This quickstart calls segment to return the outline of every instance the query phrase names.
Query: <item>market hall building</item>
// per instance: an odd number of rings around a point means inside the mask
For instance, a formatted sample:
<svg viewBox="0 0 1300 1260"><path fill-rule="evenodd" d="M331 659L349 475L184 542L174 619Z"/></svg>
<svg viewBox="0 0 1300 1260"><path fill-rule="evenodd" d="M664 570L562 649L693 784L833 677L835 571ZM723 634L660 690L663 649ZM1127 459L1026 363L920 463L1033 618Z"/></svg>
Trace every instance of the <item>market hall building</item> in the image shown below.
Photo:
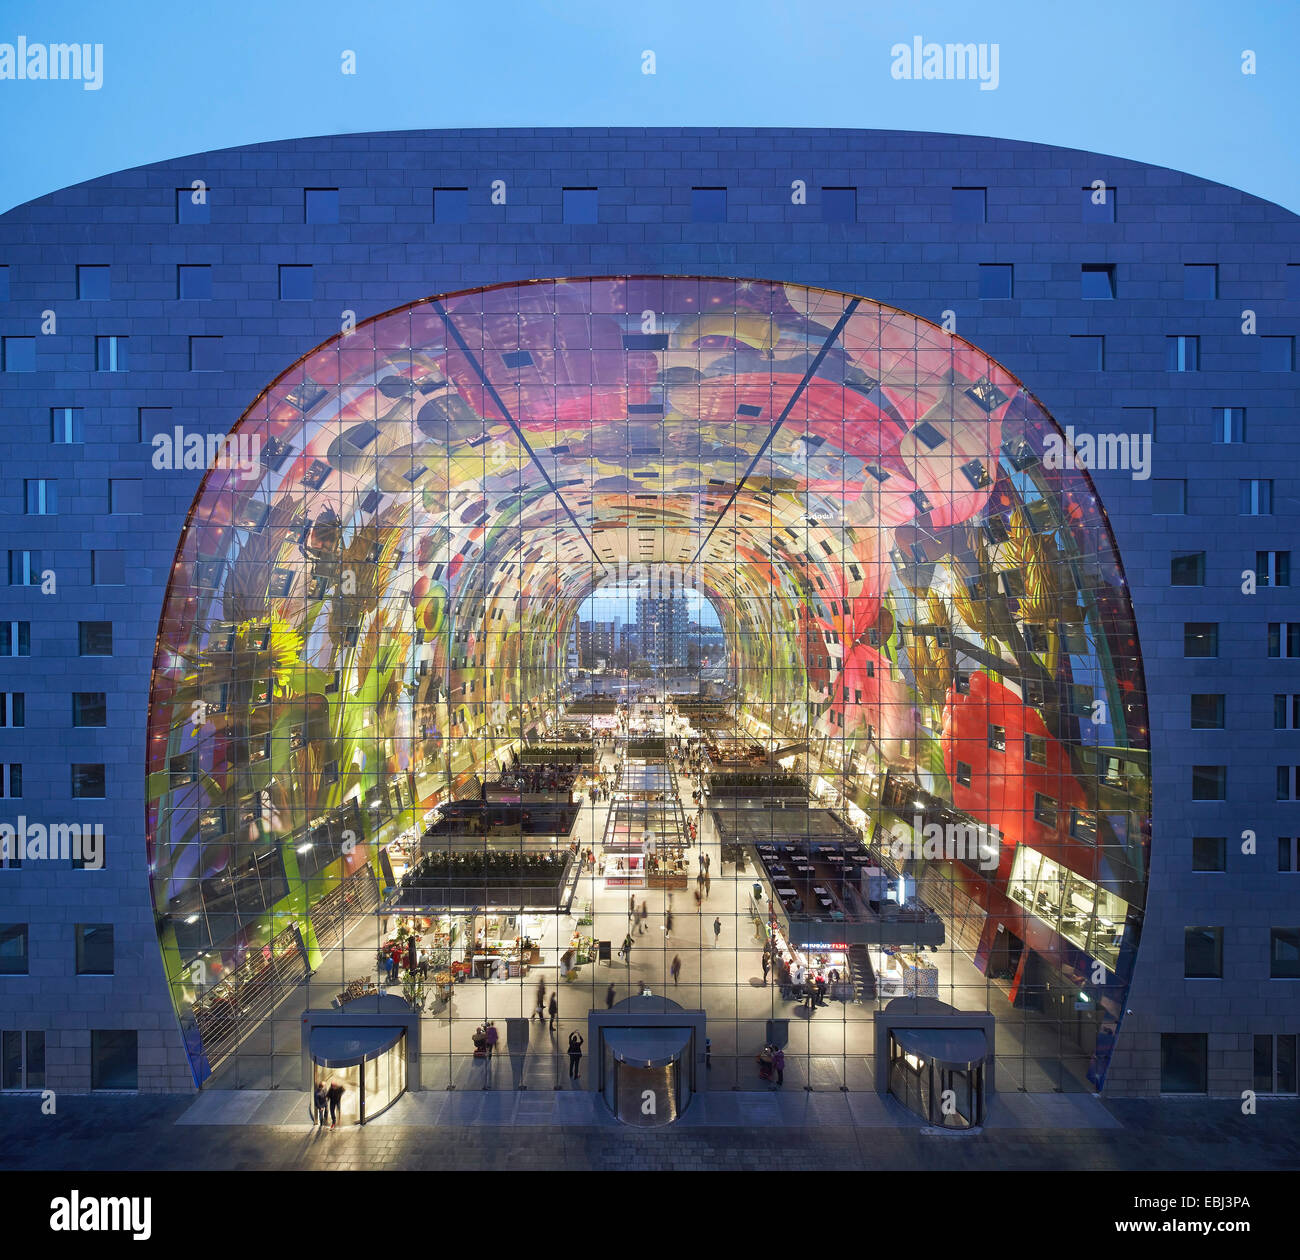
<svg viewBox="0 0 1300 1260"><path fill-rule="evenodd" d="M304 1088L340 1080L348 1119L365 1120L413 1089L582 1087L637 1124L629 1099L657 1090L670 1120L702 1089L741 1088L787 1088L874 1090L938 1124L976 1125L993 1090L1294 1096L1300 1011L1299 685L1300 613L1290 584L1300 247L1295 216L1245 193L1142 163L1018 142L904 132L589 129L361 134L249 146L160 163L62 190L0 216L0 322L8 580L0 640L2 805L14 842L0 872L0 1032L4 1089ZM594 677L570 646L599 591L691 592L713 610L726 642L725 667L690 674L672 654ZM98 827L105 856L47 856L41 843ZM586 1050L571 1078L570 1033Z"/></svg>

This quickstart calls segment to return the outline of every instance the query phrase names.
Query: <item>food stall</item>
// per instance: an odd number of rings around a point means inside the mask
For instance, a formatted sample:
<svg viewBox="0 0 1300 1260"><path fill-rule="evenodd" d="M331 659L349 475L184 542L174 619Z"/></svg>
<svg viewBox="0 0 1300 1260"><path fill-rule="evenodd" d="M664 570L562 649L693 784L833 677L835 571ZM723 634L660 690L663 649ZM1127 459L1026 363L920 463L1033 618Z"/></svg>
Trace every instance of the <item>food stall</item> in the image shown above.
<svg viewBox="0 0 1300 1260"><path fill-rule="evenodd" d="M877 996L883 998L906 995L937 998L939 994L939 969L923 955L899 947L886 945L876 951L873 960L876 970Z"/></svg>

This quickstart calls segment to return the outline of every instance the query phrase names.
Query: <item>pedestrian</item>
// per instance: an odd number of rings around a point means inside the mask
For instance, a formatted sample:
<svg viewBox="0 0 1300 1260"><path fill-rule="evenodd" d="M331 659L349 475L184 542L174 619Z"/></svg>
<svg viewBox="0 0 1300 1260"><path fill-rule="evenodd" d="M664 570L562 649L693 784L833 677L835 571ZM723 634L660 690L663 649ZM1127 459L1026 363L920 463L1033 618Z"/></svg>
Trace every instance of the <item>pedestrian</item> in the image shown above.
<svg viewBox="0 0 1300 1260"><path fill-rule="evenodd" d="M539 990L536 1009L535 1013L538 1020L544 1022L546 1018L546 1006L543 994L541 990Z"/></svg>
<svg viewBox="0 0 1300 1260"><path fill-rule="evenodd" d="M783 1085L783 1077L785 1062L785 1057L782 1049L778 1046L774 1052L772 1060L772 1066L776 1074L777 1084L779 1086Z"/></svg>
<svg viewBox="0 0 1300 1260"><path fill-rule="evenodd" d="M648 915L648 906L647 901L643 899L640 910L640 921L639 934L643 934L647 931Z"/></svg>
<svg viewBox="0 0 1300 1260"><path fill-rule="evenodd" d="M611 982L607 990L605 997L607 1010L613 1007L616 997L615 985Z"/></svg>
<svg viewBox="0 0 1300 1260"><path fill-rule="evenodd" d="M488 1021L485 1028L485 1041L486 1055L489 1060L493 1057L499 1037L499 1033L493 1022Z"/></svg>
<svg viewBox="0 0 1300 1260"><path fill-rule="evenodd" d="M630 957L633 945L633 938L630 932L625 937L622 949L622 954L628 967L630 968Z"/></svg>
<svg viewBox="0 0 1300 1260"><path fill-rule="evenodd" d="M762 962L763 982L766 986L769 982L769 972L771 964L770 954L764 949L761 962Z"/></svg>
<svg viewBox="0 0 1300 1260"><path fill-rule="evenodd" d="M636 912L636 901L635 894L630 895L629 910L629 918L635 918Z"/></svg>
<svg viewBox="0 0 1300 1260"><path fill-rule="evenodd" d="M673 925L673 915L670 908L666 913L665 920L665 925L664 929L666 934L666 939L670 939Z"/></svg>
<svg viewBox="0 0 1300 1260"><path fill-rule="evenodd" d="M716 949L722 928L720 917L715 916L715 919L713 924L714 938L714 946Z"/></svg>
<svg viewBox="0 0 1300 1260"><path fill-rule="evenodd" d="M698 911L702 904L702 894L698 886L694 893L694 899Z"/></svg>
<svg viewBox="0 0 1300 1260"><path fill-rule="evenodd" d="M336 1126L341 1105L341 1100L344 1093L344 1087L336 1080L332 1080L327 1092L327 1097L330 1116L330 1127L332 1131Z"/></svg>
<svg viewBox="0 0 1300 1260"><path fill-rule="evenodd" d="M324 1128L328 1115L328 1099L326 1086L323 1080L316 1083L314 1093L315 1114L320 1127Z"/></svg>
<svg viewBox="0 0 1300 1260"><path fill-rule="evenodd" d="M670 965L670 970L675 987L678 983L682 964L679 956L675 954Z"/></svg>
<svg viewBox="0 0 1300 1260"><path fill-rule="evenodd" d="M550 1021L549 1027L550 1031L554 1031L556 1026L556 1021L558 1014L558 994L553 992L550 998L548 1010Z"/></svg>
<svg viewBox="0 0 1300 1260"><path fill-rule="evenodd" d="M704 889L704 894L706 898L710 895L711 889L711 880L706 871L703 887Z"/></svg>
<svg viewBox="0 0 1300 1260"><path fill-rule="evenodd" d="M578 1032L574 1031L570 1035L568 1045L568 1054L570 1062L570 1069L569 1073L570 1079L579 1080L580 1065L584 1040Z"/></svg>
<svg viewBox="0 0 1300 1260"><path fill-rule="evenodd" d="M825 996L827 989L827 982L823 975L819 973L816 978L815 984L816 996L816 1006L826 1006Z"/></svg>
<svg viewBox="0 0 1300 1260"><path fill-rule="evenodd" d="M538 984L536 994L536 1005L539 1011L544 1009L546 996L546 987L545 978L540 978Z"/></svg>

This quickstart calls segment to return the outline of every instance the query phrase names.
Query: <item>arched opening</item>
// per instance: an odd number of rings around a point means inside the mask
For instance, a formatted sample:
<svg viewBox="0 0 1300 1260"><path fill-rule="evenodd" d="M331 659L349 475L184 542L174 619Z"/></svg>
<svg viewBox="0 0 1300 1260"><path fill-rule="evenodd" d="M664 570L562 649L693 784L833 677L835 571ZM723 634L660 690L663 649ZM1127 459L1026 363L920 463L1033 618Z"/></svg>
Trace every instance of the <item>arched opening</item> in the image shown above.
<svg viewBox="0 0 1300 1260"><path fill-rule="evenodd" d="M872 1004L937 984L955 1004L998 1013L999 1079L1035 1088L1088 1088L1100 1082L1124 999L1144 903L1149 816L1145 703L1136 633L1112 536L1086 476L1043 457L1059 429L1016 379L973 346L910 314L841 293L752 280L622 277L513 284L434 298L371 320L293 364L233 427L252 459L219 461L204 479L178 550L159 632L149 724L148 842L161 949L198 1078L274 1087L301 1008L386 983L439 1021L421 1039L426 1082L468 1071L470 1036L508 1000L528 1015L536 970L585 1010L605 993L603 943L621 939L637 895L587 860L610 833L606 752L634 762L643 799L660 782L692 877L702 844L737 861L715 914L689 908L698 1005L711 1013L715 1076L745 1083L766 1022L793 1000L793 975L758 991L759 950L779 946L795 970L829 972L839 1031L807 1018L790 1072L867 1088ZM717 693L673 702L654 745L631 740L628 696L614 701L622 747L558 745L551 732L580 702L582 608L604 588L697 593L716 614L728 664ZM710 808L691 818L696 797L680 771L697 766ZM658 923L656 986L677 953ZM664 915L673 885L642 885Z"/></svg>

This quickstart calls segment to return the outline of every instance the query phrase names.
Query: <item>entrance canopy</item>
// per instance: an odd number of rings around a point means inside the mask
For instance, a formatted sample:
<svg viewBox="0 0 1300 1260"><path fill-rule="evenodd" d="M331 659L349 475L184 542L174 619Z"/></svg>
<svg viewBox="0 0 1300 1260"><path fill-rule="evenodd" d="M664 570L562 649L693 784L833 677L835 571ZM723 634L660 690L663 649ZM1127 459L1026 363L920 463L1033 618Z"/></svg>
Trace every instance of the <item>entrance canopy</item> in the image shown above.
<svg viewBox="0 0 1300 1260"><path fill-rule="evenodd" d="M311 1059L319 1066L335 1069L350 1067L375 1059L396 1045L407 1030L403 1027L317 1027L312 1030L309 1045Z"/></svg>
<svg viewBox="0 0 1300 1260"><path fill-rule="evenodd" d="M890 1035L904 1051L942 1067L963 1070L983 1062L988 1053L986 1037L982 1030L942 1028L920 1029L893 1028Z"/></svg>
<svg viewBox="0 0 1300 1260"><path fill-rule="evenodd" d="M687 1028L623 1028L606 1030L604 1038L605 1044L619 1061L640 1068L664 1068L687 1053L691 1030Z"/></svg>

